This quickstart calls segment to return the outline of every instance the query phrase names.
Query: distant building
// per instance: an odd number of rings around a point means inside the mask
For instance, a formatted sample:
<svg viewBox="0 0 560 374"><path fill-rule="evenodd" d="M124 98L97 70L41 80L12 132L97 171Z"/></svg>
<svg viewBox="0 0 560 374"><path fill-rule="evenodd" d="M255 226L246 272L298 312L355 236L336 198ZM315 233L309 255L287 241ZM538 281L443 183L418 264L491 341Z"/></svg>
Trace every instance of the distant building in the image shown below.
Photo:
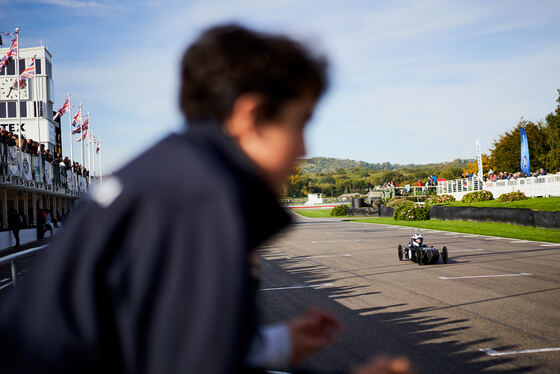
<svg viewBox="0 0 560 374"><path fill-rule="evenodd" d="M54 84L52 72L52 55L45 46L19 49L19 71L21 72L31 64L32 57L36 56L36 64L37 78L26 80L27 85L20 89L20 108L17 108L17 89L12 89L17 78L16 69L16 64L13 59L9 64L0 74L0 126L18 135L19 127L17 117L18 109L20 114L22 127L21 132L25 138L40 142L53 151L62 154L62 147L60 121L53 121L54 89ZM2 48L0 52L0 56L4 56L10 48Z"/></svg>
<svg viewBox="0 0 560 374"><path fill-rule="evenodd" d="M314 205L323 204L323 201L322 194L318 193L314 194L309 194L308 197L308 201L303 205L307 206Z"/></svg>

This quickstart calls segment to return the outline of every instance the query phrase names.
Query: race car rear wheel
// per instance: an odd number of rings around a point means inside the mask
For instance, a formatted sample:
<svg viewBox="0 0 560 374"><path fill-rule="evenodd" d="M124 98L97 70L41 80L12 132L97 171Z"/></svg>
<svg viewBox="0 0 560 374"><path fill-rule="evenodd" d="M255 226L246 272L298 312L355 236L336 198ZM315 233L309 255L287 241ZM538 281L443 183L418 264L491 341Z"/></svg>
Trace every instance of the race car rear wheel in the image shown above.
<svg viewBox="0 0 560 374"><path fill-rule="evenodd" d="M401 262L403 259L403 252L402 245L399 244L398 247L398 257Z"/></svg>
<svg viewBox="0 0 560 374"><path fill-rule="evenodd" d="M416 253L416 258L418 265L423 265L424 260L424 256L421 250L418 250Z"/></svg>
<svg viewBox="0 0 560 374"><path fill-rule="evenodd" d="M428 250L429 251L426 251L423 257L425 264L432 264L433 258L432 252Z"/></svg>
<svg viewBox="0 0 560 374"><path fill-rule="evenodd" d="M448 251L446 247L444 246L442 249L442 262L445 264L447 264L448 260Z"/></svg>

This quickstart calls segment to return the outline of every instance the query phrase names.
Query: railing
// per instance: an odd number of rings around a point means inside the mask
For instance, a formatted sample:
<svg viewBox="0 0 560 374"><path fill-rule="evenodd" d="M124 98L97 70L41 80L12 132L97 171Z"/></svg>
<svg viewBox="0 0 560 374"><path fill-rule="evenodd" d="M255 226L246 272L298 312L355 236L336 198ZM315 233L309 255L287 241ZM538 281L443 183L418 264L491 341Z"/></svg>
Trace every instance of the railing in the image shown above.
<svg viewBox="0 0 560 374"><path fill-rule="evenodd" d="M528 197L545 196L560 196L560 173L557 174L547 175L543 176L514 179L479 182L477 178L461 179L446 181L442 181L438 182L437 191L438 194L448 194L457 195L456 198L461 197L465 193L482 190L491 191L495 199L502 194L517 191L524 192Z"/></svg>
<svg viewBox="0 0 560 374"><path fill-rule="evenodd" d="M24 152L20 153L16 147L0 143L0 184L14 184L21 187L44 189L51 191L55 188L62 188L67 189L69 193L78 192L87 192L89 187L87 178L76 174L72 170L61 167L59 163L55 162L49 162L41 157Z"/></svg>
<svg viewBox="0 0 560 374"><path fill-rule="evenodd" d="M478 191L484 189L484 184L477 179L479 178L468 178L466 179L459 179L447 181L439 181L437 187L437 194L448 194L457 193Z"/></svg>
<svg viewBox="0 0 560 374"><path fill-rule="evenodd" d="M11 269L11 282L1 287L4 288L9 285L13 285L15 288L17 281L17 276L16 261L24 258L29 256L34 253L44 249L47 245L37 247L33 248L16 253L0 258L0 265L8 264L9 262Z"/></svg>

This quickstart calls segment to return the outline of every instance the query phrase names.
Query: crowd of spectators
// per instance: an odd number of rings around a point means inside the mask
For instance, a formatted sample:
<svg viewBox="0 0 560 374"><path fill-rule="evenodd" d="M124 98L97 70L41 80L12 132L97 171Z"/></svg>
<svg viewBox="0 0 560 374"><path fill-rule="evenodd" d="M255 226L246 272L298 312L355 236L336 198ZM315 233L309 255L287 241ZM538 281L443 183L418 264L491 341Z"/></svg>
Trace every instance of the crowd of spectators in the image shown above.
<svg viewBox="0 0 560 374"><path fill-rule="evenodd" d="M488 173L488 178L484 180L492 182L499 180L507 180L523 178L528 177L524 173L520 172L513 173L503 172L495 173L491 168ZM547 175L546 171L542 167L537 171L531 173L531 177L537 177Z"/></svg>
<svg viewBox="0 0 560 374"><path fill-rule="evenodd" d="M78 175L85 177L89 177L89 171L79 163L75 161L72 163L68 157L62 158L58 152L53 153L50 149L46 149L44 144L40 144L32 139L27 139L22 134L21 139L21 144L18 136L11 131L7 131L3 128L0 128L0 143L3 143L9 146L15 146L23 152L36 156L40 156L44 160L52 164L54 163L66 170L71 170Z"/></svg>

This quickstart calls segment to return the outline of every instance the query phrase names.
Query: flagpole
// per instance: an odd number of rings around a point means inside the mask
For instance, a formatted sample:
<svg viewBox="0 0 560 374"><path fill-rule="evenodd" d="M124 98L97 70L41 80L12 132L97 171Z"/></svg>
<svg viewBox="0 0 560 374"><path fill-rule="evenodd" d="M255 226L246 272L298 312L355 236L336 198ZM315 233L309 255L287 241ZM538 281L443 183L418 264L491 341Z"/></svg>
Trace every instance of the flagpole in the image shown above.
<svg viewBox="0 0 560 374"><path fill-rule="evenodd" d="M84 150L83 139L81 139L81 160L80 164L81 164L82 171L83 172L84 161ZM83 124L82 122L82 129L81 127L80 137L83 137L83 131L84 133ZM82 109L82 105L80 102L80 110ZM83 176L83 174L82 172L82 176Z"/></svg>
<svg viewBox="0 0 560 374"><path fill-rule="evenodd" d="M37 80L38 78L37 74L37 70L36 57L35 58L34 64L35 74L35 78L33 79L34 83L35 97L35 105L37 122L38 142L40 145L41 141L40 131L39 110L39 92L37 84L38 84Z"/></svg>
<svg viewBox="0 0 560 374"><path fill-rule="evenodd" d="M69 135L70 151L71 171L73 170L73 148L72 123L71 103L71 92L67 94L68 99L69 119Z"/></svg>
<svg viewBox="0 0 560 374"><path fill-rule="evenodd" d="M95 153L96 146L96 140L94 135L93 128L92 129L91 136L92 136L95 146L93 147L92 148L92 165L93 175L93 179L95 182L96 172Z"/></svg>
<svg viewBox="0 0 560 374"><path fill-rule="evenodd" d="M102 165L101 152L101 148L100 147L99 154L99 172L100 182L101 184L103 180ZM101 143L99 137L99 147Z"/></svg>
<svg viewBox="0 0 560 374"><path fill-rule="evenodd" d="M16 77L17 93L18 93L17 100L17 105L16 110L18 122L18 163L20 178L22 175L22 168L21 166L22 162L21 141L21 110L20 93L20 89L19 54L20 47L19 46L19 28L15 28L16 36L16 43L17 47L16 56Z"/></svg>
<svg viewBox="0 0 560 374"><path fill-rule="evenodd" d="M88 150L88 182L90 186L91 184L91 151L90 142L88 138L88 146L87 144ZM88 128L91 129L91 125L90 114L89 112L87 113L88 119Z"/></svg>

